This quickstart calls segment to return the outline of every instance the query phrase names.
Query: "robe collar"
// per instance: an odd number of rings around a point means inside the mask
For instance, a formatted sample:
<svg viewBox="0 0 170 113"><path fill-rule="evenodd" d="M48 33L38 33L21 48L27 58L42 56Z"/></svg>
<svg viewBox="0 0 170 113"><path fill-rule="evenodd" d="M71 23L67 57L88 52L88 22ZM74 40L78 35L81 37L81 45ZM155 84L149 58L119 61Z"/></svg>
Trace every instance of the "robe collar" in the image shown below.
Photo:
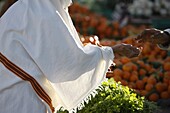
<svg viewBox="0 0 170 113"><path fill-rule="evenodd" d="M51 0L53 4L54 3L55 4L55 7L58 7L58 5L60 5L61 4L62 6L65 9L65 8L68 8L72 4L72 0ZM59 3L61 3L59 4Z"/></svg>
<svg viewBox="0 0 170 113"><path fill-rule="evenodd" d="M63 8L67 8L68 7L72 4L72 0L60 0L63 7Z"/></svg>

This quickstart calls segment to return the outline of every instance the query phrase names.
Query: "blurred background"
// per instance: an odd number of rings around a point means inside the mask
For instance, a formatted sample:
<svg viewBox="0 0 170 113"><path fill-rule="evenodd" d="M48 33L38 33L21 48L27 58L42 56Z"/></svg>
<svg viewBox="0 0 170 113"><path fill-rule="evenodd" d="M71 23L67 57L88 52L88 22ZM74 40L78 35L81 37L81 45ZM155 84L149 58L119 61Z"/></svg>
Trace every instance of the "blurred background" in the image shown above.
<svg viewBox="0 0 170 113"><path fill-rule="evenodd" d="M109 78L113 77L116 81L120 81L124 85L137 90L137 92L151 101L157 101L161 99L170 99L170 51L165 50L161 50L158 46L150 43L145 43L141 45L135 42L134 38L145 29L154 27L155 28L163 30L169 28L170 28L170 0L73 0L74 4L71 6L69 11L72 18L74 24L77 30L80 34L81 41L84 43L94 42L92 41L99 39L101 45L110 46L120 43L124 43L131 44L138 47L143 47L143 51L139 57L130 59L126 57L123 57L119 59L115 59L116 66L111 66L106 76ZM9 2L8 4L4 6L5 0L0 0L0 7L1 15L3 15L5 7L10 6L11 2L14 2L16 0L8 0Z"/></svg>

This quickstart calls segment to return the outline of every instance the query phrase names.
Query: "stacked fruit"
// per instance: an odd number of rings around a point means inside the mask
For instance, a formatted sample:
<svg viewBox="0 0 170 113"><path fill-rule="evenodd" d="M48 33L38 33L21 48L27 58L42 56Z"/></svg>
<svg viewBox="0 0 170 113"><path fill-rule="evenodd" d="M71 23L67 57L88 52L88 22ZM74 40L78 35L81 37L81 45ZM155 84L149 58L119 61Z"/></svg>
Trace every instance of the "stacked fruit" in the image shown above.
<svg viewBox="0 0 170 113"><path fill-rule="evenodd" d="M119 59L115 59L114 61L116 64L116 66L111 66L111 68L107 74L107 78L113 77L116 81L120 81L123 85L128 86L131 88L135 89L138 93L152 101L156 101L159 99L166 99L170 98L170 56L168 55L168 51L166 51L162 50L155 45L153 45L149 43L144 43L143 45L143 49L142 53L139 57L130 59L126 57L123 57ZM122 41L122 42L134 45L135 46L142 46L134 42L134 37L127 37L127 38ZM114 42L116 45L115 41L109 41L110 43L104 41L100 43L103 44L111 44L108 46L112 46L114 45L110 45Z"/></svg>
<svg viewBox="0 0 170 113"><path fill-rule="evenodd" d="M114 81L119 81L124 85L134 89L140 94L152 101L156 101L159 99L165 99L170 98L170 53L167 51L161 50L158 46L147 43L141 44L143 45L138 44L134 41L135 35L139 33L148 27L148 26L143 25L139 26L136 27L132 25L128 25L122 28L121 29L118 22L111 22L106 19L106 18L96 14L89 11L87 7L83 7L78 4L74 3L74 4L71 8L70 12L77 30L81 34L84 36L80 39L84 43L88 43L90 42L94 44L95 40L98 40L96 36L90 36L89 38L89 35L95 35L99 36L101 45L110 46L112 46L119 43L124 43L131 44L138 47L143 47L142 53L139 57L130 59L126 57L123 57L119 59L115 59L116 66L111 66L109 72L108 70L107 76L108 78L112 77L116 80Z"/></svg>
<svg viewBox="0 0 170 113"><path fill-rule="evenodd" d="M79 5L78 3L74 3L70 8L70 11L69 11L76 28L78 32L84 36L94 35L94 34L100 37L100 39L105 38L118 38L118 39L126 37L128 35L127 28L128 30L127 26L121 27L120 26L119 22L115 21L113 22L106 19L105 17L95 13L91 12L87 7Z"/></svg>

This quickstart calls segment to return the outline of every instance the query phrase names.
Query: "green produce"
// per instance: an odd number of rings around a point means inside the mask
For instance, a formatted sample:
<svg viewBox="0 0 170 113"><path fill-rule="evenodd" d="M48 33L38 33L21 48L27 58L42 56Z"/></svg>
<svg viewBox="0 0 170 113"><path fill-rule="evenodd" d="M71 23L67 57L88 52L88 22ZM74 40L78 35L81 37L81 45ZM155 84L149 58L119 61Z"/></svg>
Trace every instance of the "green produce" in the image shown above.
<svg viewBox="0 0 170 113"><path fill-rule="evenodd" d="M87 103L85 103L85 107L83 109L79 110L78 109L78 113L153 113L153 111L157 109L157 107L155 103L145 100L145 98L140 96L133 90L116 82L112 79L108 79L108 80L103 82L99 89L95 90L99 93ZM67 111L65 111L59 110L61 111L57 113L67 113Z"/></svg>

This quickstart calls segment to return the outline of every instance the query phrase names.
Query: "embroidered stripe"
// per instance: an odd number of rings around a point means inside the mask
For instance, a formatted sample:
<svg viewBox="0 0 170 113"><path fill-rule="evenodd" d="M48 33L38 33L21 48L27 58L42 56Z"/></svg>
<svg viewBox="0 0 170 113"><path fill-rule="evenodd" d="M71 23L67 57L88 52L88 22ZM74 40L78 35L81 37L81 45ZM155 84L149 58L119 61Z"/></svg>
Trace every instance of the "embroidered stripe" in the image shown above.
<svg viewBox="0 0 170 113"><path fill-rule="evenodd" d="M26 74L19 71L16 67L12 68L13 66L10 65L12 64L6 65L8 64L3 64L7 66L5 67L9 67L7 68L9 69L20 77L24 80L31 82L31 84L36 84L38 87L39 85L38 83L37 85L34 78L31 77ZM50 100L51 102L51 99L47 96L49 95L44 95L48 97L46 98L48 98L50 99L46 101L48 101ZM4 59L5 61L9 63L7 59ZM21 76L24 74L25 74L25 76ZM41 94L45 94L45 92L44 92ZM10 66L11 66L11 67L10 68ZM40 85L40 87L41 87L41 86ZM40 89L41 91L41 88ZM43 90L42 89L42 91L43 91ZM45 100L46 100L46 99L45 98Z"/></svg>
<svg viewBox="0 0 170 113"><path fill-rule="evenodd" d="M4 65L9 69L11 69L9 70L15 73L15 74L22 78L24 79L22 80L25 80L31 82L31 83L34 87L33 87L37 93L36 89L39 89L35 87L35 85L34 81L33 81L31 77L30 79L27 75L24 77L21 75L23 73L18 72L17 68L16 70L10 67L10 63L9 65L5 64ZM44 91L42 94L43 96L42 95L43 100L46 100L47 102L50 101L43 97L44 96L43 93L44 95ZM9 63L7 59L3 59L7 62L6 63L8 62ZM2 63L3 63L3 62L2 61ZM14 66L14 68L15 68L15 67ZM40 90L41 90L41 89L40 88ZM40 95L41 95L41 94L40 93Z"/></svg>
<svg viewBox="0 0 170 113"><path fill-rule="evenodd" d="M53 113L55 110L52 104L52 100L51 99L48 95L44 90L34 78L23 70L10 61L3 55L2 54L1 52L0 55L0 62L8 69L16 75L22 79L26 81L29 81L31 84L33 88L39 97L45 101L50 107Z"/></svg>

